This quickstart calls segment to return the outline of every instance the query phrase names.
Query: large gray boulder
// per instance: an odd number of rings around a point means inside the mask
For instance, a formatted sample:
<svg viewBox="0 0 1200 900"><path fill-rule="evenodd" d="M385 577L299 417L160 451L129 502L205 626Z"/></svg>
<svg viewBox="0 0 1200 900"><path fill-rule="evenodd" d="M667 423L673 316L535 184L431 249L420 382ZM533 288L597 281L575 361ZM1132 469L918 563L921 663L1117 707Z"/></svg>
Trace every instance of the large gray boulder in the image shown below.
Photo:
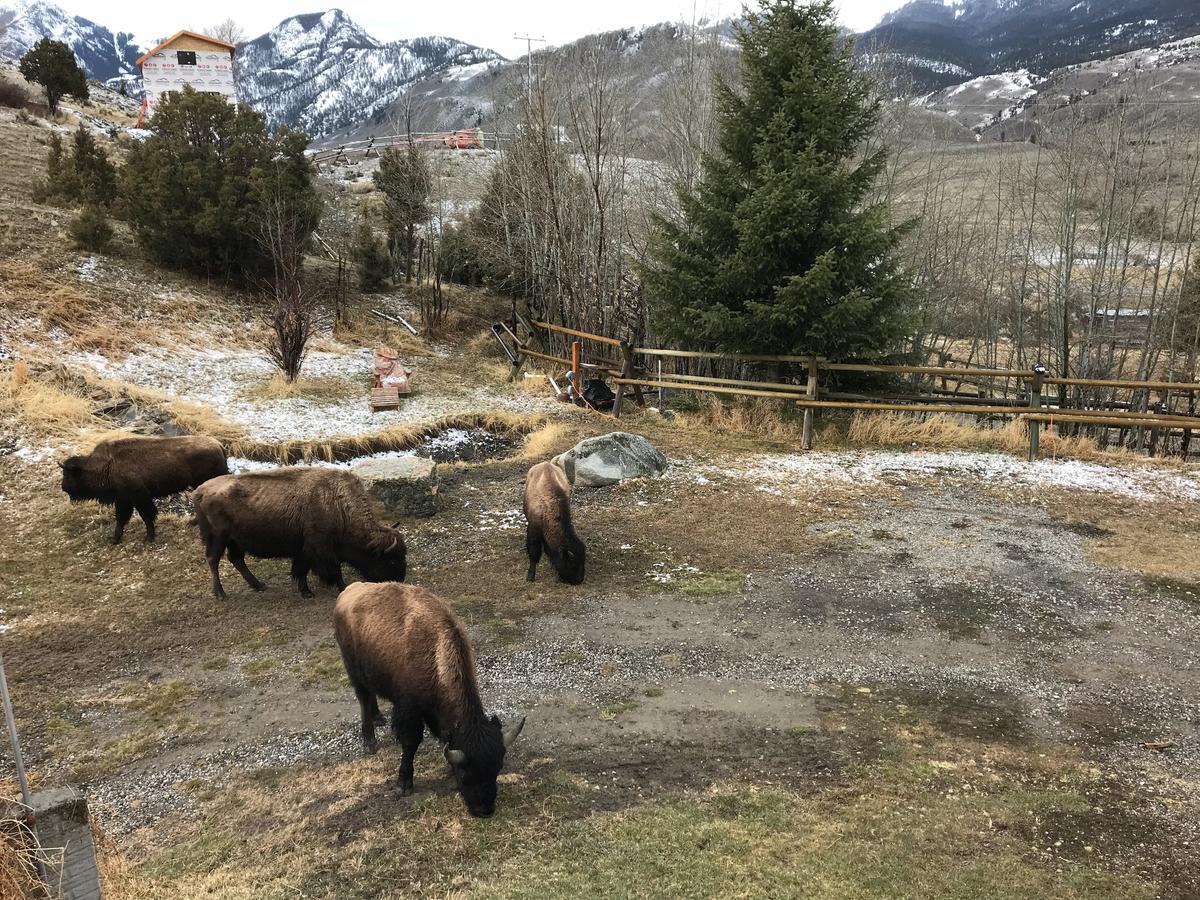
<svg viewBox="0 0 1200 900"><path fill-rule="evenodd" d="M368 493L382 502L390 513L402 516L423 517L432 516L436 511L438 485L436 465L431 459L415 457L388 457L363 460L355 464L351 470L363 483Z"/></svg>
<svg viewBox="0 0 1200 900"><path fill-rule="evenodd" d="M594 487L613 485L628 479L661 476L668 466L667 459L645 437L622 432L615 432L604 435L585 439L572 448L555 458L554 462L563 469L569 481L575 486Z"/></svg>

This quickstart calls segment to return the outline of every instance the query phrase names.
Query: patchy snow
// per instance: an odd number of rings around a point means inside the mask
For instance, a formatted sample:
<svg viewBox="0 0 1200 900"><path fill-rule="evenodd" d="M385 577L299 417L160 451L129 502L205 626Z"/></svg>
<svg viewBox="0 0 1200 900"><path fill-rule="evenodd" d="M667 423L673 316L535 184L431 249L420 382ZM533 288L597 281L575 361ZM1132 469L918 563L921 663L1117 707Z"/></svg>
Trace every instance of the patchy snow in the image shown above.
<svg viewBox="0 0 1200 900"><path fill-rule="evenodd" d="M96 256L91 256L81 262L77 270L77 274L80 281L89 282L94 282L96 279L96 272L98 264L98 260Z"/></svg>
<svg viewBox="0 0 1200 900"><path fill-rule="evenodd" d="M514 530L524 527L524 512L520 509L510 509L508 510L493 510L483 511L478 514L476 527L478 531L501 530Z"/></svg>
<svg viewBox="0 0 1200 900"><path fill-rule="evenodd" d="M306 463L300 463L294 464L315 467L334 468L348 470L358 463L365 460L410 457L415 455L415 450L410 450L383 451L339 461L332 461L316 460ZM281 467L279 463L255 460L242 457L229 457L227 461L230 472L236 474L265 471Z"/></svg>
<svg viewBox="0 0 1200 900"><path fill-rule="evenodd" d="M463 393L449 396L422 393L420 362L415 365L414 394L404 399L399 409L372 412L368 403L368 389L371 382L372 358L369 349L309 353L301 370L304 378L341 378L347 381L347 396L333 400L300 398L250 399L254 387L267 381L278 371L263 352L251 350L203 350L179 348L171 351L158 350L132 355L117 363L93 353L73 354L73 359L94 369L102 377L118 379L210 407L221 418L243 429L250 438L269 441L317 439L376 432L391 426L431 420L447 415L502 409L520 413L542 411L550 401L521 395L500 395L486 386L470 386Z"/></svg>
<svg viewBox="0 0 1200 900"><path fill-rule="evenodd" d="M1047 458L1030 462L1009 455L964 451L943 451L931 452L845 451L829 453L762 455L751 457L737 469L711 471L758 481L762 491L783 496L789 483L807 485L824 482L851 484L892 483L915 479L960 478L991 485L1056 488L1142 499L1166 498L1200 500L1200 471L1171 471L1152 466L1121 468L1076 460L1054 461Z"/></svg>

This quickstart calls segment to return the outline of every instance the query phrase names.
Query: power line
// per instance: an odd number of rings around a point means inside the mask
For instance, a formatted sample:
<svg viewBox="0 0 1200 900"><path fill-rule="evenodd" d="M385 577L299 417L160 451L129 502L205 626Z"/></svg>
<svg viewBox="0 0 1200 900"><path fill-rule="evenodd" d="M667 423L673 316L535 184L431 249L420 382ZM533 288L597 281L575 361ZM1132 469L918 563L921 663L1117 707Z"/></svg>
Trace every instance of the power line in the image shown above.
<svg viewBox="0 0 1200 900"><path fill-rule="evenodd" d="M546 38L539 36L513 34L513 40L524 40L527 44L527 101L532 105L533 66L532 53L532 43L537 42L546 43Z"/></svg>

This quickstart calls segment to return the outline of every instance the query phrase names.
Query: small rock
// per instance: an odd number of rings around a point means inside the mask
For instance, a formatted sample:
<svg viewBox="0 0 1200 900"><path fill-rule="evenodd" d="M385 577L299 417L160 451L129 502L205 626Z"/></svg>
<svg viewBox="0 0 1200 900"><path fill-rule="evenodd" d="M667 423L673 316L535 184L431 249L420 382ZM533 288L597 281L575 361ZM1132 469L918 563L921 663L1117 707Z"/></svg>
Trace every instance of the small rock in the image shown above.
<svg viewBox="0 0 1200 900"><path fill-rule="evenodd" d="M438 487L436 463L429 459L416 457L394 457L364 460L354 465L351 471L360 478L369 494L382 502L390 513L402 516L423 517L432 516L436 511Z"/></svg>

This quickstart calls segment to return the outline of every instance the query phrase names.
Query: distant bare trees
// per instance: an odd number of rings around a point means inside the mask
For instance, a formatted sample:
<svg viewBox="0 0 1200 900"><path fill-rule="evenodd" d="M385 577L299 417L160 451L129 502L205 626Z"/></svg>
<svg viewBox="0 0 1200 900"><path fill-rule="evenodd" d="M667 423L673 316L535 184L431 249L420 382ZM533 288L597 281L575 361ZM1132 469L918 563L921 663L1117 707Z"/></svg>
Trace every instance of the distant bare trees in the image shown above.
<svg viewBox="0 0 1200 900"><path fill-rule="evenodd" d="M219 22L202 29L202 33L217 39L236 46L244 42L247 36L244 28L234 18L230 17Z"/></svg>
<svg viewBox="0 0 1200 900"><path fill-rule="evenodd" d="M893 185L901 213L919 218L908 248L924 302L921 325L910 349L918 357L1025 369L1040 361L1060 375L1097 379L1196 380L1200 331L1194 308L1196 226L1200 208L1200 140L1183 113L1132 84L1102 100L1074 101L1053 109L1022 110L1004 130L1026 136L1024 141L1001 143L986 131L983 146L928 134L911 145ZM1109 402L1112 391L1070 392L1064 386L1062 400ZM1133 405L1145 407L1149 391L1136 394Z"/></svg>

